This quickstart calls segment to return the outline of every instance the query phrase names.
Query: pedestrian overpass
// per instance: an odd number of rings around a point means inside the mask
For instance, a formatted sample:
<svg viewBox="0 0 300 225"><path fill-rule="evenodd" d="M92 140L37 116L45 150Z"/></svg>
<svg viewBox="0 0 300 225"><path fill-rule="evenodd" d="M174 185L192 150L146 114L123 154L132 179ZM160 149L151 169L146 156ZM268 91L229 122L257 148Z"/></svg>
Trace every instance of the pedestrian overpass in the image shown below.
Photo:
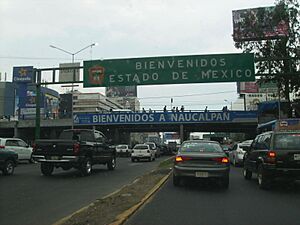
<svg viewBox="0 0 300 225"><path fill-rule="evenodd" d="M239 133L245 133L255 136L258 120L256 111L195 111L173 112L151 111L153 112L122 112L100 113L80 113L74 114L74 128L83 128L96 129L102 131L108 136L115 140L119 140L122 135L134 132L179 132L181 139L187 139L189 132L216 132ZM0 131L2 136L6 134L20 137L30 141L34 139L35 120L18 120L20 121L2 122ZM72 124L72 119L49 119L47 120L41 120L41 138L53 138L58 135L62 130L71 128Z"/></svg>

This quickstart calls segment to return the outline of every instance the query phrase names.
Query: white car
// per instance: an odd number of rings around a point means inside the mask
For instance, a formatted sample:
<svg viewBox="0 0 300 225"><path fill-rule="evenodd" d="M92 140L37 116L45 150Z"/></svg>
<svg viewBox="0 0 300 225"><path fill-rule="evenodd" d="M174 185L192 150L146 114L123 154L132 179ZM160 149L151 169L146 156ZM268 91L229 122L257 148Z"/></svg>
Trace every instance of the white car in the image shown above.
<svg viewBox="0 0 300 225"><path fill-rule="evenodd" d="M154 142L146 142L143 144L149 145L151 149L155 151L155 156L156 158L160 157L160 150Z"/></svg>
<svg viewBox="0 0 300 225"><path fill-rule="evenodd" d="M116 151L117 155L122 156L122 155L129 156L131 155L131 151L132 151L129 147L129 146L125 144L121 144L116 146Z"/></svg>
<svg viewBox="0 0 300 225"><path fill-rule="evenodd" d="M149 162L155 160L155 151L152 149L151 149L149 145L145 144L136 144L132 150L131 157L131 161L133 162L137 160L138 161L142 159L147 159Z"/></svg>
<svg viewBox="0 0 300 225"><path fill-rule="evenodd" d="M248 140L243 142L235 144L232 149L230 149L229 154L230 162L234 165L232 166L243 165L244 155L246 151L247 148L249 148L253 140Z"/></svg>
<svg viewBox="0 0 300 225"><path fill-rule="evenodd" d="M20 161L27 160L31 163L33 162L32 155L32 149L27 143L22 140L18 138L0 138L0 148L12 151L18 154L18 160Z"/></svg>

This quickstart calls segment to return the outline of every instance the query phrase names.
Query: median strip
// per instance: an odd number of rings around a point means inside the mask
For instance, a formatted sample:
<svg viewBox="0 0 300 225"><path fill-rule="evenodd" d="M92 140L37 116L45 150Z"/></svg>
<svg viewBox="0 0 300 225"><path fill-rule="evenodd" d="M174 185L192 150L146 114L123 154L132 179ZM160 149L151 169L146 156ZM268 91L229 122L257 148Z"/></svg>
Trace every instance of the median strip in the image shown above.
<svg viewBox="0 0 300 225"><path fill-rule="evenodd" d="M121 224L152 196L163 184L168 178L170 174L173 156L164 161L155 169L151 171L151 172L140 177L133 182L110 194L96 201L53 224L54 225L78 225L87 224L91 225L110 224L114 225Z"/></svg>

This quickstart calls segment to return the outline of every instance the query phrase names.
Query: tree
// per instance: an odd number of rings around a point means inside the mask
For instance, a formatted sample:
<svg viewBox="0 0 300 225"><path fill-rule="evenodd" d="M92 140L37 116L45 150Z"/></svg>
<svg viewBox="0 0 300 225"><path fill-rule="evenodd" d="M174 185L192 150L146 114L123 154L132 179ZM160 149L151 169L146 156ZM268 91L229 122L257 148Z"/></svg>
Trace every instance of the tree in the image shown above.
<svg viewBox="0 0 300 225"><path fill-rule="evenodd" d="M242 41L240 40L235 40L235 47L239 49L243 49L243 52L251 52L255 54L257 75L261 77L260 81L263 82L275 81L278 85L280 96L283 96L289 103L289 116L292 116L290 93L299 94L300 88L300 31L300 10L298 0L277 0L275 3L275 8L272 21L268 21L270 25L284 23L284 21L288 21L288 35L277 39L271 39L263 40L263 39ZM253 27L252 32L256 32L257 37L263 37L262 31L253 26L253 20L249 19L250 20L245 20L243 25L247 27ZM267 19L257 13L258 20Z"/></svg>

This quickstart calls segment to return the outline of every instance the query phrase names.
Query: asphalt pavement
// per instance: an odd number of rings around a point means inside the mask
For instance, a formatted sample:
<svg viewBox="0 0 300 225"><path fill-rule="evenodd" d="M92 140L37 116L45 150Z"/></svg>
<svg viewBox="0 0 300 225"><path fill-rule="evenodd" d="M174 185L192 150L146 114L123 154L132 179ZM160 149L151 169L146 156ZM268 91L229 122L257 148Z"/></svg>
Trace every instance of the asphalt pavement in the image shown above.
<svg viewBox="0 0 300 225"><path fill-rule="evenodd" d="M242 175L242 168L232 168L230 176L230 186L227 191L219 187L213 182L193 182L189 180L179 187L174 187L172 183L172 176L158 192L125 223L127 225L191 225L300 225L300 182L290 185L280 182L276 183L271 190L260 190L257 185L256 175L251 181L245 180Z"/></svg>
<svg viewBox="0 0 300 225"><path fill-rule="evenodd" d="M51 177L47 177L41 175L39 164L30 164L24 163L17 165L14 176L4 176L0 174L0 225L47 225L51 224L98 199L99 199L117 190L123 186L134 181L138 177L152 170L163 160L168 157L161 157L152 162L140 162L132 163L129 158L117 158L117 169L113 171L108 171L105 165L94 165L92 175L87 177L82 177L78 171L74 169L67 171L60 169L56 169Z"/></svg>

